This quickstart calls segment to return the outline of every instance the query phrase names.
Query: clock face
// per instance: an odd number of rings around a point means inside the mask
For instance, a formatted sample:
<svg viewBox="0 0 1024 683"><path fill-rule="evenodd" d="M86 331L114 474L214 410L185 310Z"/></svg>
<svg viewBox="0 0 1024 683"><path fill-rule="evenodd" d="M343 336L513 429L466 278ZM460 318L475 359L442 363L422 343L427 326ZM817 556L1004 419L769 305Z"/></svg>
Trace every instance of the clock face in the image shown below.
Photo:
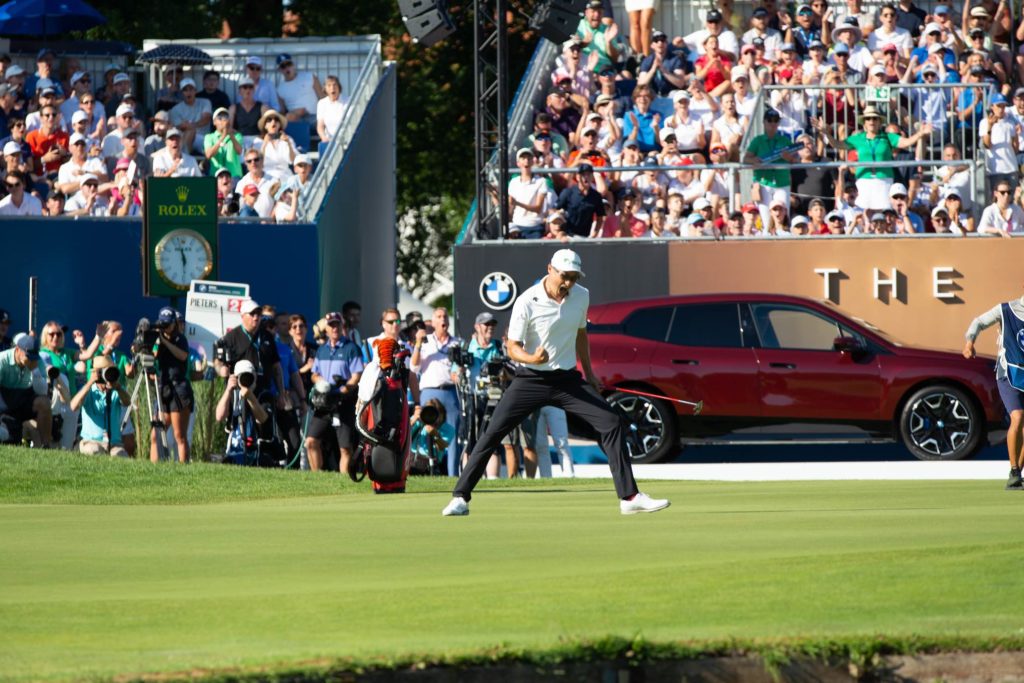
<svg viewBox="0 0 1024 683"><path fill-rule="evenodd" d="M174 230L165 235L156 246L155 253L157 271L169 283L180 290L187 290L192 280L202 279L212 271L213 265L211 248L207 240L197 232L190 230Z"/></svg>

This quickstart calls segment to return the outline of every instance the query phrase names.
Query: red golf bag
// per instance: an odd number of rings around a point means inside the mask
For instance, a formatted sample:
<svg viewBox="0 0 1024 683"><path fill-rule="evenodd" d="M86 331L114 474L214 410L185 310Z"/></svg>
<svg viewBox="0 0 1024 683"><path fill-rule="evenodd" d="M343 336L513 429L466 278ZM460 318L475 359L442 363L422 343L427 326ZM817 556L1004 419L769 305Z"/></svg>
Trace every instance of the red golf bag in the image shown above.
<svg viewBox="0 0 1024 683"><path fill-rule="evenodd" d="M409 468L410 424L409 406L406 398L409 381L408 372L404 362L408 355L395 340L385 338L375 343L380 369L371 396L363 405L357 415L356 426L363 438L350 466L350 477L356 482L368 475L372 482L374 493L400 493L405 491L405 483Z"/></svg>

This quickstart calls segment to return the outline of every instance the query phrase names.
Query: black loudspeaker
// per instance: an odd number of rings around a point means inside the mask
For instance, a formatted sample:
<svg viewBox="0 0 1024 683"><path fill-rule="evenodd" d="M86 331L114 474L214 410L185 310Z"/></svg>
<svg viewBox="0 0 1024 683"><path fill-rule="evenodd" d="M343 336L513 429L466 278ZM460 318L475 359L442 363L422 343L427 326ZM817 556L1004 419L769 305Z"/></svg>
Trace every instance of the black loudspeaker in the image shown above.
<svg viewBox="0 0 1024 683"><path fill-rule="evenodd" d="M453 23L447 15L436 9L432 9L416 17L405 19L406 28L414 41L426 47L430 46L444 39L456 31Z"/></svg>
<svg viewBox="0 0 1024 683"><path fill-rule="evenodd" d="M437 5L436 0L398 0L398 4L401 16L403 17L403 21L408 21L410 18L418 16L432 9L437 9Z"/></svg>
<svg viewBox="0 0 1024 683"><path fill-rule="evenodd" d="M588 0L549 0L539 5L529 23L531 27L540 32L543 37L555 43L560 44L575 34Z"/></svg>

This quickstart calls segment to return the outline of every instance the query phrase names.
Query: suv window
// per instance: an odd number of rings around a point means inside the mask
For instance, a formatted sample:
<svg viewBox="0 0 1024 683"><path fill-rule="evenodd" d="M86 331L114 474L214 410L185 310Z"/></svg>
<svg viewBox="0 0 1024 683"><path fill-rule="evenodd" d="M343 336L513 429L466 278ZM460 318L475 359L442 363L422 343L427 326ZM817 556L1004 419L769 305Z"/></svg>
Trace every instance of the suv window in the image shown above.
<svg viewBox="0 0 1024 683"><path fill-rule="evenodd" d="M842 336L841 328L834 320L804 308L781 304L753 304L751 308L759 337L763 348L815 350L824 351L833 351L835 337Z"/></svg>
<svg viewBox="0 0 1024 683"><path fill-rule="evenodd" d="M640 309L630 314L623 324L623 333L629 336L661 342L665 341L673 312L673 307L661 307L657 308Z"/></svg>
<svg viewBox="0 0 1024 683"><path fill-rule="evenodd" d="M739 348L743 347L737 305L733 303L703 304L682 305L677 307L668 341L673 344L683 346L695 346L729 348Z"/></svg>

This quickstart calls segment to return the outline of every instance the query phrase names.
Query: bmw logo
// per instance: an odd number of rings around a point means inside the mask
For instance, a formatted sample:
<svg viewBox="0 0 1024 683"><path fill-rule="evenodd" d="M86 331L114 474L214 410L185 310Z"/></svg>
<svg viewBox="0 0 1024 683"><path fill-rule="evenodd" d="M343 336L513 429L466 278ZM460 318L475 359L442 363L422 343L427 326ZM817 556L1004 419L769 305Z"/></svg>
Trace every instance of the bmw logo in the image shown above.
<svg viewBox="0 0 1024 683"><path fill-rule="evenodd" d="M512 277L502 272L492 272L484 277L481 282L479 291L481 299L485 305L494 310L502 310L511 306L517 297L517 287Z"/></svg>

